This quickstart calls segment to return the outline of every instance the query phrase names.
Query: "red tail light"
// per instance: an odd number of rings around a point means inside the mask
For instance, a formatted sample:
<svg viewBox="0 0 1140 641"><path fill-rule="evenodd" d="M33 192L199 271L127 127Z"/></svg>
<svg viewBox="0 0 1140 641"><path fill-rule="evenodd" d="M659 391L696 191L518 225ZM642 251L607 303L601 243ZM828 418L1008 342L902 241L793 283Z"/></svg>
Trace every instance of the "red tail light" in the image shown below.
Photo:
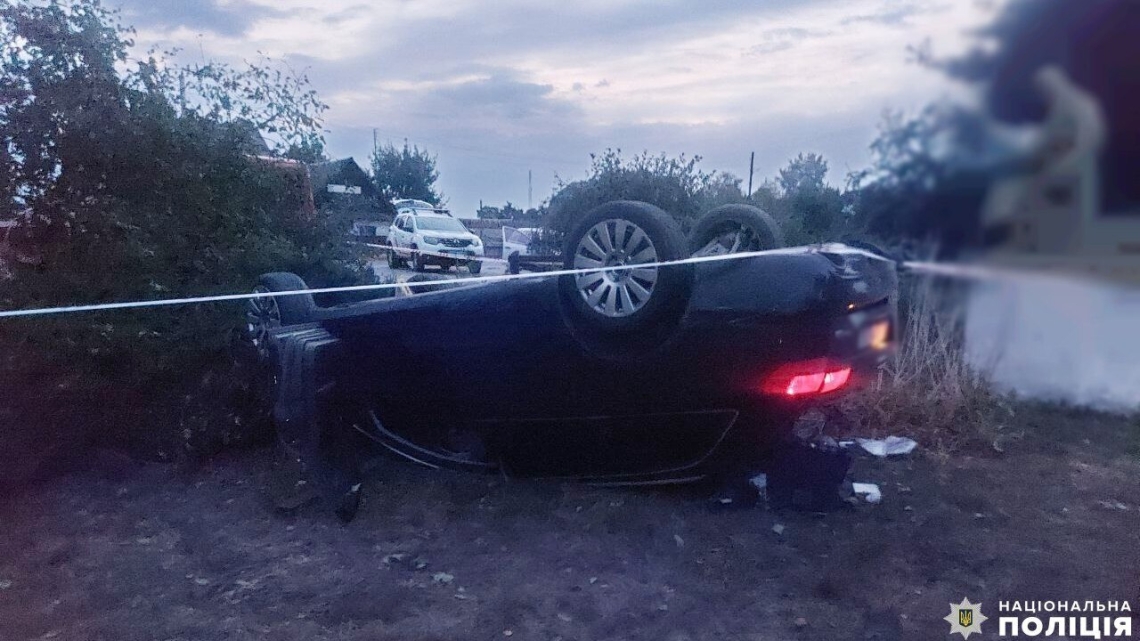
<svg viewBox="0 0 1140 641"><path fill-rule="evenodd" d="M766 393L792 397L833 392L843 387L850 381L851 367L842 367L819 360L782 367L772 374L766 381L763 387Z"/></svg>
<svg viewBox="0 0 1140 641"><path fill-rule="evenodd" d="M784 393L789 396L793 396L816 393L820 391L826 377L826 373L814 373L794 376L784 389Z"/></svg>
<svg viewBox="0 0 1140 641"><path fill-rule="evenodd" d="M844 386L849 380L851 372L851 368L847 367L825 373L823 383L819 391L823 393L834 391Z"/></svg>

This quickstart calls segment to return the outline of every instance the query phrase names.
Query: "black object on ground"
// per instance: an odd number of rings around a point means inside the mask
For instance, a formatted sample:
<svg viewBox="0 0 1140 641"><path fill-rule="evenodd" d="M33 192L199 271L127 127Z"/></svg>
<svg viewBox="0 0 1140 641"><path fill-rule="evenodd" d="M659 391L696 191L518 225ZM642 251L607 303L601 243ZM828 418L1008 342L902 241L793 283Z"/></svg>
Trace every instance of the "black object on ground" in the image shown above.
<svg viewBox="0 0 1140 641"><path fill-rule="evenodd" d="M780 446L773 456L767 475L767 495L771 509L794 509L817 512L834 510L846 506L840 495L840 490L852 463L852 457L842 448L816 443L804 443L792 441Z"/></svg>

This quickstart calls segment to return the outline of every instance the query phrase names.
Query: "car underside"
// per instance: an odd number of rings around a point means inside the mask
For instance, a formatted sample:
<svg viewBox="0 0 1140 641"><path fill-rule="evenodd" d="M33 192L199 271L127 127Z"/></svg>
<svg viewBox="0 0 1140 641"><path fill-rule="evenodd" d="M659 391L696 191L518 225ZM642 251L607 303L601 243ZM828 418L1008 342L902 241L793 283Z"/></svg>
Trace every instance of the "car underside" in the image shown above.
<svg viewBox="0 0 1140 641"><path fill-rule="evenodd" d="M264 347L273 376L273 417L283 444L308 467L320 467L321 443L346 430L365 437L404 458L430 466L617 484L679 482L702 478L724 466L761 459L786 439L798 416L859 388L890 357L895 339L897 279L894 262L869 252L841 245L763 250L757 253L667 264L691 256L716 256L707 249L722 229L678 252L655 225L664 214L642 203L612 203L587 217L587 230L569 235L566 265L585 273L533 277L465 285L460 280L436 291L325 308L280 297L286 315L267 329Z"/></svg>

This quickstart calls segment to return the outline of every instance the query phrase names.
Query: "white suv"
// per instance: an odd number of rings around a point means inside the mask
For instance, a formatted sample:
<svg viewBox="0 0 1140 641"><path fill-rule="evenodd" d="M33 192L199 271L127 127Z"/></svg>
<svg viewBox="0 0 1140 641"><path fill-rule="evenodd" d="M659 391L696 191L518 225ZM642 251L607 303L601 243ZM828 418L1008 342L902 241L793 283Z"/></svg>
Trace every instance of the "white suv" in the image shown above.
<svg viewBox="0 0 1140 641"><path fill-rule="evenodd" d="M478 259L484 257L484 247L479 237L472 233L458 220L437 210L426 211L414 209L398 214L389 229L387 242L389 246L389 267L396 268L406 265L417 271L422 271L427 264L439 265L445 272L453 265L466 265L471 274L480 273L482 262Z"/></svg>

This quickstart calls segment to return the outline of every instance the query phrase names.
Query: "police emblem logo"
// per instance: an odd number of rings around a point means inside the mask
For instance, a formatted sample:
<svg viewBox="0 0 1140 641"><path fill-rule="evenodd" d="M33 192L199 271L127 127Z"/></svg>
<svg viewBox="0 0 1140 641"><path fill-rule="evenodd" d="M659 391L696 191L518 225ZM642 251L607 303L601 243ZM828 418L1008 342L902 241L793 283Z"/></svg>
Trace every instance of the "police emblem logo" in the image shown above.
<svg viewBox="0 0 1140 641"><path fill-rule="evenodd" d="M968 639L971 634L981 634L981 625L987 618L981 613L981 603L974 604L965 597L960 604L950 604L952 612L943 619L951 624L951 634L956 633L962 635L963 639Z"/></svg>

